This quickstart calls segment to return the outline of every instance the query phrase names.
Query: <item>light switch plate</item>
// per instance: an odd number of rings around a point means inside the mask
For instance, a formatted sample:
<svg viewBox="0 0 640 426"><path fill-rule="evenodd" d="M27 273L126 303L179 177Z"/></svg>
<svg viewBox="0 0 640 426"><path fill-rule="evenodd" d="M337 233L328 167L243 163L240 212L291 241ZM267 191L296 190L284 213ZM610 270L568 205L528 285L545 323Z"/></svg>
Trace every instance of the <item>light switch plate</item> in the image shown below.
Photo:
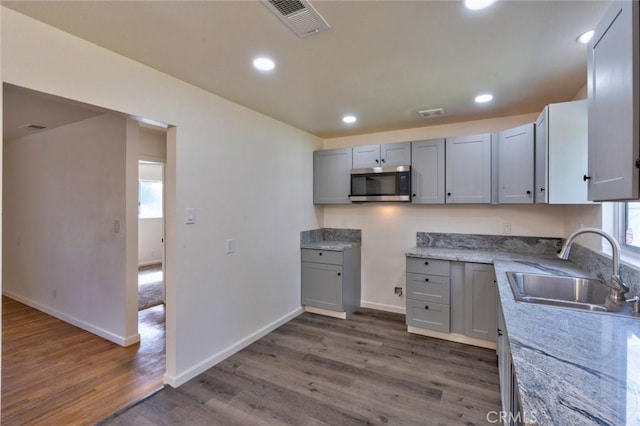
<svg viewBox="0 0 640 426"><path fill-rule="evenodd" d="M186 223L189 224L195 224L195 217L196 213L195 208L187 208L186 211Z"/></svg>
<svg viewBox="0 0 640 426"><path fill-rule="evenodd" d="M227 254L234 253L235 249L235 240L233 239L227 239L226 242L226 252Z"/></svg>

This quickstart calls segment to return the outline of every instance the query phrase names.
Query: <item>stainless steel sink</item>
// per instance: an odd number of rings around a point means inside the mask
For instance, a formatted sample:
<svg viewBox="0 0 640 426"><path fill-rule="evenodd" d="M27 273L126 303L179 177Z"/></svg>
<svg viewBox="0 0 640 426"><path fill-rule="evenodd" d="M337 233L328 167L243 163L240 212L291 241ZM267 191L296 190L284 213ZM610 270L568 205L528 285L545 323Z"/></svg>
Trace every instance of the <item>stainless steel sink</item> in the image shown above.
<svg viewBox="0 0 640 426"><path fill-rule="evenodd" d="M605 312L627 314L631 313L624 302L614 302L609 299L610 287L599 280L589 278L514 272L506 272L515 300L522 302L551 305L601 312Z"/></svg>

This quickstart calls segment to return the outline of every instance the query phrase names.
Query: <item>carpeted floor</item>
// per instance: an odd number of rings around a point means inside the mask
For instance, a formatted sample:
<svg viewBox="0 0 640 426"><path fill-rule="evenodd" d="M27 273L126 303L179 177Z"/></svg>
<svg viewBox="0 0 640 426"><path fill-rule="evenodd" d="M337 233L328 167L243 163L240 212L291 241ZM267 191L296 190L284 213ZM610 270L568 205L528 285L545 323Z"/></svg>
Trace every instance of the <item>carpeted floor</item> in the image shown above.
<svg viewBox="0 0 640 426"><path fill-rule="evenodd" d="M141 310L156 306L163 303L163 277L162 264L157 265L153 265L140 268L138 278L138 309Z"/></svg>

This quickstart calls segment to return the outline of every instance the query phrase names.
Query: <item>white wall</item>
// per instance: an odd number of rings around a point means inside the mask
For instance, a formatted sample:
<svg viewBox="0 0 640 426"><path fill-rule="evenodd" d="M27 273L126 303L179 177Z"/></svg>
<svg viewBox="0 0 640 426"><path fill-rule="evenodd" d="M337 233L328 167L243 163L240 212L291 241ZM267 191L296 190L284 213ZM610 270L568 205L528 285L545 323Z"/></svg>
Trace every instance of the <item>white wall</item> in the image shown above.
<svg viewBox="0 0 640 426"><path fill-rule="evenodd" d="M173 125L169 132L167 155L167 199L168 204L167 225L167 367L165 381L176 386L199 373L276 325L300 312L300 276L299 231L318 227L322 212L312 205L312 152L323 142L309 134L228 101L8 9L2 7L2 78L9 83ZM186 207L197 208L197 223L191 226L184 223ZM225 240L236 239L236 254L225 255ZM170 190L175 173L175 196Z"/></svg>
<svg viewBox="0 0 640 426"><path fill-rule="evenodd" d="M162 241L164 232L164 219L162 218L138 218L138 265L149 265L163 262L163 245ZM159 163L139 164L139 179L144 180L163 181L163 165Z"/></svg>
<svg viewBox="0 0 640 426"><path fill-rule="evenodd" d="M125 324L125 193L126 119L114 114L105 114L65 126L4 142L4 172L7 182L3 194L5 202L3 221L3 291L14 298L121 344L138 338L136 330L129 337Z"/></svg>
<svg viewBox="0 0 640 426"><path fill-rule="evenodd" d="M503 234L503 223L510 223L512 235L530 236L561 237L565 234L565 206L531 205L522 206L458 205L438 205L426 206L394 204L374 204L370 205L324 206L324 227L342 227L362 229L362 296L363 306L404 313L404 299L394 294L394 286L405 287L405 252L416 245L416 232L438 232L492 234ZM325 148L333 148L378 143L418 140L499 131L534 121L538 114L523 115L372 134L325 140Z"/></svg>
<svg viewBox="0 0 640 426"><path fill-rule="evenodd" d="M143 160L156 161L164 163L166 160L166 130L164 129L152 128L145 125L140 125L139 132L139 147L140 159Z"/></svg>

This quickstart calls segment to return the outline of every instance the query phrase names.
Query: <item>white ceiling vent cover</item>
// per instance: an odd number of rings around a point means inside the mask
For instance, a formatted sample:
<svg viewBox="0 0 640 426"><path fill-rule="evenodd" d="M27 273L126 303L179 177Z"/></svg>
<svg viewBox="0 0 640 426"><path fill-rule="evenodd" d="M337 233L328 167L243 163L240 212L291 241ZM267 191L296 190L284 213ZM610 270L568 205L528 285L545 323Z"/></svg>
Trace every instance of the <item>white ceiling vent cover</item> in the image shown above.
<svg viewBox="0 0 640 426"><path fill-rule="evenodd" d="M295 33L300 37L305 37L331 28L326 21L318 13L308 1L304 0L262 0L263 4L268 8L284 23Z"/></svg>
<svg viewBox="0 0 640 426"><path fill-rule="evenodd" d="M425 110L417 111L421 118L426 119L431 118L440 117L445 115L443 108L438 108L434 109Z"/></svg>

